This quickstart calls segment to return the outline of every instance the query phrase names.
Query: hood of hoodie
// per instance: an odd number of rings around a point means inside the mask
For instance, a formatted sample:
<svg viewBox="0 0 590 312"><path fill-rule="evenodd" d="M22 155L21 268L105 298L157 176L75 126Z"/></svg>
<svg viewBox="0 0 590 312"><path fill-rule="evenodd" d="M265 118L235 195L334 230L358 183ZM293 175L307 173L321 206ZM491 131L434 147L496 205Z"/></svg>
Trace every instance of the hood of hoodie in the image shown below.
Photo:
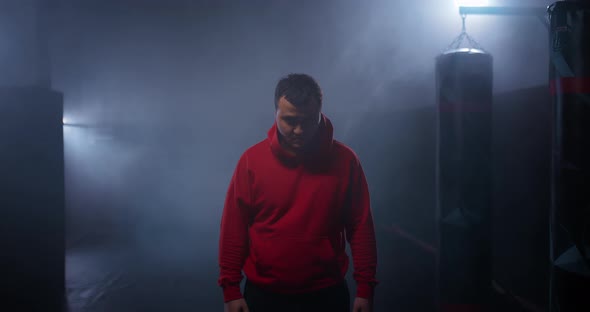
<svg viewBox="0 0 590 312"><path fill-rule="evenodd" d="M302 163L309 165L320 165L326 162L332 154L333 140L333 127L331 122L322 112L318 131L310 143L305 152L300 155L294 155L290 153L280 144L279 133L276 121L268 131L268 139L270 143L270 147L274 155L287 165L297 165Z"/></svg>

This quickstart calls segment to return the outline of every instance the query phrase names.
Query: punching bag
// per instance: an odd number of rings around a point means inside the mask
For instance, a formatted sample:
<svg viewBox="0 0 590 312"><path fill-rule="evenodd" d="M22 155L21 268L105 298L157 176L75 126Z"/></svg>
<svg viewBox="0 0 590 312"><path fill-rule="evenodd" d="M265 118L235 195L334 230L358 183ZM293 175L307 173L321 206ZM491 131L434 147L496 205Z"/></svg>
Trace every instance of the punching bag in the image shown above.
<svg viewBox="0 0 590 312"><path fill-rule="evenodd" d="M552 96L553 118L552 199L550 219L550 254L551 266L550 311L590 311L590 5L579 2L560 1L550 6L548 11L550 20L550 91Z"/></svg>
<svg viewBox="0 0 590 312"><path fill-rule="evenodd" d="M438 242L436 266L436 303L439 311L484 311L488 305L491 288L491 118L493 75L493 60L491 55L479 49L454 49L441 54L436 58L436 86L438 111L437 124L437 207L436 219Z"/></svg>

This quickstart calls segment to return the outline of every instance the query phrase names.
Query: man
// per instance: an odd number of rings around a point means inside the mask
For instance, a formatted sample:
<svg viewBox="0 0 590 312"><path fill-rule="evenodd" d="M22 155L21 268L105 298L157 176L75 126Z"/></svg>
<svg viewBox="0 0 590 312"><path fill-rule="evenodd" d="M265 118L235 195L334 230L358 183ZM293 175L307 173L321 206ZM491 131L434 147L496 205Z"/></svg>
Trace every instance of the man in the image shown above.
<svg viewBox="0 0 590 312"><path fill-rule="evenodd" d="M251 147L242 154L229 185L222 217L219 254L220 276L218 283L222 287L226 312L256 312L313 311L350 312L350 294L345 278L349 262L345 249L346 239L350 244L354 267L354 278L357 284L353 312L372 312L373 291L376 284L376 244L367 183L359 159L350 148L333 139L333 128L329 119L322 113L322 92L314 78L304 74L290 74L278 82L275 91L275 122L269 131L266 139ZM243 296L240 290L243 270L247 278Z"/></svg>

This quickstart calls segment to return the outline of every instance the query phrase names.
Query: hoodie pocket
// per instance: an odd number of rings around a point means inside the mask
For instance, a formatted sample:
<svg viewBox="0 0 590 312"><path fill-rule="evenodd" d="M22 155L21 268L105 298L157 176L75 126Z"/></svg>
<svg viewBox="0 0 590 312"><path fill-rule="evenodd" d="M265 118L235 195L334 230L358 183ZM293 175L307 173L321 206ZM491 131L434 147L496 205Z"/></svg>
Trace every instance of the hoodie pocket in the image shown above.
<svg viewBox="0 0 590 312"><path fill-rule="evenodd" d="M338 263L333 246L327 237L304 238L296 237L257 237L252 240L253 250L255 254L255 264L257 269L257 273L262 277L273 279L275 283L282 285L288 285L292 287L303 287L317 280L329 277L333 277L339 272Z"/></svg>

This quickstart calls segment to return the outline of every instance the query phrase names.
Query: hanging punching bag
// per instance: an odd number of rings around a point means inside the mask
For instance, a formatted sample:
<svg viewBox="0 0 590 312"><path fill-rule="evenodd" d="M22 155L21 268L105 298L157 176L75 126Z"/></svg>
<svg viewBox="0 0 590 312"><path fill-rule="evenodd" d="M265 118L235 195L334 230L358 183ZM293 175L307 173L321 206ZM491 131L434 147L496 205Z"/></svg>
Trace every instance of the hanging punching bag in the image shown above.
<svg viewBox="0 0 590 312"><path fill-rule="evenodd" d="M439 311L483 311L487 308L491 286L491 116L493 75L492 68L493 60L491 55L479 49L454 49L439 55L436 60L436 85L438 110L437 127L437 213L436 219L438 240L436 271L437 276L436 299Z"/></svg>
<svg viewBox="0 0 590 312"><path fill-rule="evenodd" d="M550 219L550 257L552 265L550 295L550 311L590 311L590 128L590 5L579 2L560 1L549 7L550 29L550 90L553 101L553 150L552 201Z"/></svg>

